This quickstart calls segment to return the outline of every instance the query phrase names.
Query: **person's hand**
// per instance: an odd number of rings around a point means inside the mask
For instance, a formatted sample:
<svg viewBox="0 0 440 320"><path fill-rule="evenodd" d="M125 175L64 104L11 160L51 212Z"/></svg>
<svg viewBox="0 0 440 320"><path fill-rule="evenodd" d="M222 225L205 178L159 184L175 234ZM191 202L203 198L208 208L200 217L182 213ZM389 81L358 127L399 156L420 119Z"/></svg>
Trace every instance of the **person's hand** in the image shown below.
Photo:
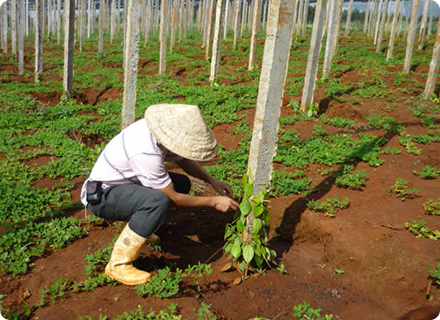
<svg viewBox="0 0 440 320"><path fill-rule="evenodd" d="M216 192L222 196L232 197L232 192L231 187L227 183L214 179L211 183L212 186Z"/></svg>
<svg viewBox="0 0 440 320"><path fill-rule="evenodd" d="M231 210L235 211L238 210L239 206L239 204L232 199L224 196L214 197L214 208L222 212L228 212L226 211Z"/></svg>

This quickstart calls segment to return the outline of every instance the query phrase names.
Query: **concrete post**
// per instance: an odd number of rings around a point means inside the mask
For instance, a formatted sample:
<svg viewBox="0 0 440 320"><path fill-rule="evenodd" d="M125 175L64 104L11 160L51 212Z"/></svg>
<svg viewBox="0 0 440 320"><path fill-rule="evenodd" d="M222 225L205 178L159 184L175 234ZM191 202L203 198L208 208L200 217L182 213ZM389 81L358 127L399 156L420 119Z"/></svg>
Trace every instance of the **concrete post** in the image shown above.
<svg viewBox="0 0 440 320"><path fill-rule="evenodd" d="M19 9L18 22L18 70L20 75L24 75L24 45L25 23L25 0L18 0Z"/></svg>
<svg viewBox="0 0 440 320"><path fill-rule="evenodd" d="M389 45L386 59L387 61L392 57L393 53L395 40L396 34L396 30L398 18L399 9L400 5L400 0L395 0L394 7L394 11L391 29L390 36Z"/></svg>
<svg viewBox="0 0 440 320"><path fill-rule="evenodd" d="M234 34L233 47L235 51L237 49L238 31L239 26L240 10L240 0L235 0L235 10L234 15L235 13L234 20Z"/></svg>
<svg viewBox="0 0 440 320"><path fill-rule="evenodd" d="M432 58L425 88L424 93L425 98L430 98L434 92L435 90L436 79L437 79L440 62L440 19L439 19L437 27L437 33L433 51L433 55Z"/></svg>
<svg viewBox="0 0 440 320"><path fill-rule="evenodd" d="M267 35L265 43L261 75L260 79L258 96L248 165L248 171L254 179L254 194L257 194L271 182L272 164L276 151L277 141L278 123L287 73L293 29L293 15L294 3L290 0L273 0L270 2L267 29ZM249 216L248 224L252 225L253 216Z"/></svg>
<svg viewBox="0 0 440 320"><path fill-rule="evenodd" d="M213 44L211 64L210 77L210 82L211 84L216 80L218 71L220 55L221 39L220 34L222 26L223 19L224 13L225 0L217 0L215 23L213 39Z"/></svg>
<svg viewBox="0 0 440 320"><path fill-rule="evenodd" d="M214 13L214 5L215 1L213 0L211 0L207 19L207 26L206 45L206 54L205 52L206 59L208 59L210 54L211 39L212 33L212 24Z"/></svg>
<svg viewBox="0 0 440 320"><path fill-rule="evenodd" d="M388 0L385 0L385 2L383 8L385 11L382 13L379 28L379 32L376 47L376 53L379 53L381 49L381 47L384 31L385 27L385 24L388 6Z"/></svg>
<svg viewBox="0 0 440 320"><path fill-rule="evenodd" d="M418 50L420 50L423 48L424 40L426 33L427 26L428 14L429 4L430 0L425 0L423 10L423 12L421 24L419 35L419 43Z"/></svg>
<svg viewBox="0 0 440 320"><path fill-rule="evenodd" d="M374 45L378 44L377 43L377 38L378 38L380 22L383 15L383 4L384 0L379 0L379 2L377 14L375 23L374 40Z"/></svg>
<svg viewBox="0 0 440 320"><path fill-rule="evenodd" d="M0 7L0 14L3 16L1 28L2 27L1 31L2 49L3 53L7 54L8 52L8 20L7 3L4 4L4 5Z"/></svg>
<svg viewBox="0 0 440 320"><path fill-rule="evenodd" d="M302 22L302 34L304 35L306 34L307 22L308 18L309 4L309 0L305 0L304 3L303 17Z"/></svg>
<svg viewBox="0 0 440 320"><path fill-rule="evenodd" d="M166 71L166 22L167 16L166 18L167 4L168 0L162 0L161 5L160 27L160 55L159 70L159 74L165 73Z"/></svg>
<svg viewBox="0 0 440 320"><path fill-rule="evenodd" d="M418 14L419 0L414 0L413 2L411 18L407 37L407 45L405 57L403 70L408 73L409 73L411 65L411 61L414 44L416 30L416 26L418 18Z"/></svg>
<svg viewBox="0 0 440 320"><path fill-rule="evenodd" d="M252 24L251 44L250 45L250 53L248 65L248 70L252 70L253 66L255 62L255 54L257 42L257 37L259 25L259 14L260 10L259 9L261 5L261 0L255 0L254 2L254 6Z"/></svg>
<svg viewBox="0 0 440 320"><path fill-rule="evenodd" d="M99 26L99 31L98 48L98 52L103 52L104 46L104 42L103 44L104 38L104 10L105 12L104 5L104 0L100 0L99 3L99 18L98 16L99 21L98 22Z"/></svg>
<svg viewBox="0 0 440 320"><path fill-rule="evenodd" d="M366 5L366 10L365 14L364 23L363 32L366 33L367 33L368 22L369 18L369 14L370 10L371 0L368 0L368 3Z"/></svg>
<svg viewBox="0 0 440 320"><path fill-rule="evenodd" d="M229 11L230 0L226 0L225 10L224 27L223 34L223 38L225 41L227 37L228 27L228 21L230 12Z"/></svg>
<svg viewBox="0 0 440 320"><path fill-rule="evenodd" d="M348 7L347 14L347 19L345 29L344 36L347 37L349 35L351 19L352 11L353 0L350 0Z"/></svg>
<svg viewBox="0 0 440 320"><path fill-rule="evenodd" d="M176 29L176 25L178 14L179 0L175 0L173 3L171 21L171 27L170 46L170 52L173 52L173 48L175 43Z"/></svg>
<svg viewBox="0 0 440 320"><path fill-rule="evenodd" d="M64 93L69 99L72 95L73 83L73 63L74 41L74 33L75 11L75 0L66 0L64 8L65 16L64 15L65 23L64 57L63 82Z"/></svg>
<svg viewBox="0 0 440 320"><path fill-rule="evenodd" d="M12 55L14 59L17 59L17 27L18 29L17 22L17 0L11 0L11 8L10 12L11 16L11 33L12 51Z"/></svg>
<svg viewBox="0 0 440 320"><path fill-rule="evenodd" d="M182 41L183 37L184 19L184 4L185 0L183 0L180 2L179 17L179 38L178 42L180 43Z"/></svg>
<svg viewBox="0 0 440 320"><path fill-rule="evenodd" d="M333 56L332 51L332 46L335 36L335 32L336 30L335 25L337 5L337 0L329 0L330 6L328 14L329 15L328 20L328 29L327 27L328 32L326 42L326 46L324 62L323 71L323 77L328 77L330 73L332 57Z"/></svg>
<svg viewBox="0 0 440 320"><path fill-rule="evenodd" d="M301 110L305 112L308 106L312 105L313 101L313 97L318 69L319 63L319 56L322 43L325 19L325 13L327 5L327 0L318 0L316 5L314 21L307 64L304 85L301 102Z"/></svg>
<svg viewBox="0 0 440 320"><path fill-rule="evenodd" d="M433 1L431 1L431 4L429 12L430 12L429 19L428 27L427 32L427 36L426 34L427 39L429 39L432 32L433 24L433 20L435 9L435 2Z"/></svg>
<svg viewBox="0 0 440 320"><path fill-rule="evenodd" d="M42 6L43 0L35 0L35 14L34 18L35 20L35 82L40 82L43 69L42 52L43 54L43 45L42 22L43 8Z"/></svg>
<svg viewBox="0 0 440 320"><path fill-rule="evenodd" d="M125 128L134 122L135 116L136 95L138 63L139 57L139 38L140 20L141 0L128 0L127 13L126 47L124 53L124 86L123 97L122 120L121 129Z"/></svg>

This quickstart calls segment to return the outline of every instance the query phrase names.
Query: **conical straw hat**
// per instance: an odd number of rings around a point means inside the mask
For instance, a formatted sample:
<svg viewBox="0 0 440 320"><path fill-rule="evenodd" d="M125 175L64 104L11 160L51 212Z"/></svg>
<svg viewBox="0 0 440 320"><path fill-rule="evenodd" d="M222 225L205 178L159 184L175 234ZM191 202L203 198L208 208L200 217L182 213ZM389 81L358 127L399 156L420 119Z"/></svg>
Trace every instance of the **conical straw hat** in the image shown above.
<svg viewBox="0 0 440 320"><path fill-rule="evenodd" d="M212 132L207 126L198 107L193 105L175 104L159 104L150 106L145 112L145 118L148 126L153 136L157 139L159 143L172 152L185 158L198 161L206 161L215 157L217 150L217 142Z"/></svg>

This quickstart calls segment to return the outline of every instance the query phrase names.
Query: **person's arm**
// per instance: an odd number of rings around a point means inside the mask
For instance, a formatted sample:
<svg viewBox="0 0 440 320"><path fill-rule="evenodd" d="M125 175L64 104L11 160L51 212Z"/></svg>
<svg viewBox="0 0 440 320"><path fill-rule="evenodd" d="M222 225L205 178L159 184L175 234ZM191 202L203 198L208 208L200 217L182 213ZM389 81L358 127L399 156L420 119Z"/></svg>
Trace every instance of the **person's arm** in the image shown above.
<svg viewBox="0 0 440 320"><path fill-rule="evenodd" d="M232 191L230 187L227 183L217 180L208 174L196 161L187 159L182 160L177 162L186 173L192 176L200 179L212 185L215 191L217 191L220 195L225 196L232 197Z"/></svg>
<svg viewBox="0 0 440 320"><path fill-rule="evenodd" d="M205 206L207 207L211 207L223 212L227 212L229 210L238 210L239 204L232 199L223 196L213 197L206 197L192 196L176 192L174 189L173 183L170 183L167 187L157 190L162 192L166 194L170 199L174 203L178 206L189 207L201 207Z"/></svg>

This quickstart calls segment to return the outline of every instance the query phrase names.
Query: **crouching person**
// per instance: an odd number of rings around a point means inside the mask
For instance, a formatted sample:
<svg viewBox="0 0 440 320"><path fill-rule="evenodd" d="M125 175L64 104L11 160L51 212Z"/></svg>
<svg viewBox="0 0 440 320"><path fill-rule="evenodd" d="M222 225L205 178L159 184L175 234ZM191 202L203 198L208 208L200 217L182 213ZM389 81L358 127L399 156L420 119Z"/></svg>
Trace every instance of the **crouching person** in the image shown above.
<svg viewBox="0 0 440 320"><path fill-rule="evenodd" d="M110 260L105 269L106 275L126 285L135 285L147 282L152 277L149 273L135 268L132 263L138 258L142 247L146 242L158 243L159 238L154 234L166 217L172 203L184 207L211 207L223 212L238 209L238 203L231 199L231 189L228 184L215 179L203 170L196 161L206 161L215 157L217 149L216 139L206 124L197 106L162 104L149 107L145 113L145 117L129 126L112 139L101 153L82 189L81 200L96 216L114 221L129 221L114 245ZM221 195L213 197L188 196L191 186L190 180L186 176L167 171L164 162L174 161L188 174L208 182Z"/></svg>

